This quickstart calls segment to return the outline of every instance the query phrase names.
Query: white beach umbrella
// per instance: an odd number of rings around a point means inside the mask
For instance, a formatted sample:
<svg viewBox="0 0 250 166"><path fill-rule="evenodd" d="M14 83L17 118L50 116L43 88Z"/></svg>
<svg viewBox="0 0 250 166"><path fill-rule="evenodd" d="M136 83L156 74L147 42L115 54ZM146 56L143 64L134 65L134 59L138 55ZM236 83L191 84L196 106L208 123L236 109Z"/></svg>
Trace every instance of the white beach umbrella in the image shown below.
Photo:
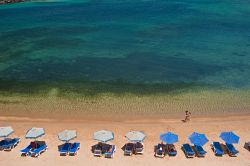
<svg viewBox="0 0 250 166"><path fill-rule="evenodd" d="M95 141L96 140L97 140L101 142L106 142L110 141L114 139L114 133L110 131L105 130L101 130L96 132L95 132L93 137Z"/></svg>
<svg viewBox="0 0 250 166"><path fill-rule="evenodd" d="M13 131L12 127L8 126L10 127L0 127L0 137L7 137L14 133L14 129Z"/></svg>
<svg viewBox="0 0 250 166"><path fill-rule="evenodd" d="M126 138L131 142L143 142L145 140L146 136L143 132L139 131L131 131L126 134Z"/></svg>
<svg viewBox="0 0 250 166"><path fill-rule="evenodd" d="M58 134L58 136L59 140L67 142L77 137L77 133L76 130L65 130L61 132Z"/></svg>
<svg viewBox="0 0 250 166"><path fill-rule="evenodd" d="M45 135L45 130L42 128L36 128L34 127L29 130L28 131L25 137L27 138L25 139L36 139L44 135Z"/></svg>

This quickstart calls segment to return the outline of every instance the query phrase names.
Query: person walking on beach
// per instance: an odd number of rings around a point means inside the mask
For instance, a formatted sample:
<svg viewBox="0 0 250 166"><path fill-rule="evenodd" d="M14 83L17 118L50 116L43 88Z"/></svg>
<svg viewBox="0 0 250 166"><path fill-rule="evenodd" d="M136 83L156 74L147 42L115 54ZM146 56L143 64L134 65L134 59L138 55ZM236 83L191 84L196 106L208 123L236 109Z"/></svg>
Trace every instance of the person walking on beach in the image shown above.
<svg viewBox="0 0 250 166"><path fill-rule="evenodd" d="M191 111L190 113L187 109L185 112L185 118L183 122L187 122L190 121L191 113Z"/></svg>

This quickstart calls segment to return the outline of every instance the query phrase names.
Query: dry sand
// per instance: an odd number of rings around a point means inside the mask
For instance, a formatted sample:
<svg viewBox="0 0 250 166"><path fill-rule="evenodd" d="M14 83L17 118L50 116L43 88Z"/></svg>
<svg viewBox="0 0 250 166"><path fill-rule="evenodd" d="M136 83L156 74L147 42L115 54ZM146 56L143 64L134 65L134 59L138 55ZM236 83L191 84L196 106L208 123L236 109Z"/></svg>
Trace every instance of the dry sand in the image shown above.
<svg viewBox="0 0 250 166"><path fill-rule="evenodd" d="M123 166L134 165L138 166L169 165L174 166L187 165L198 166L202 165L206 166L210 165L223 166L250 166L250 152L243 148L245 142L250 140L250 114L234 116L208 117L210 116L192 118L191 122L187 123L182 123L181 118L157 119L151 119L151 118L140 120L125 120L113 121L100 119L90 120L77 120L71 121L66 118L62 120L50 119L41 119L0 116L0 126L6 126L11 125L15 130L14 137L21 137L21 143L11 152L0 151L0 165L3 166L23 166L34 165L38 166L59 165L65 166L72 165L84 165ZM194 131L206 133L210 141L220 141L219 136L220 132L232 130L240 136L240 143L235 147L240 151L240 155L237 157L229 157L227 154L222 157L215 157L209 143L205 145L205 149L208 153L205 158L199 158L187 159L184 155L180 148L182 143L189 142L188 137ZM93 156L89 148L97 142L91 139L94 131L105 129L112 130L115 134L115 140L111 142L117 146L117 150L113 159L99 158L93 157ZM26 140L24 136L27 130L32 127L44 127L46 130L46 135L40 139L47 142L49 149L38 158L24 157L20 157L19 150L25 147L29 144L30 140ZM57 138L57 133L65 129L76 129L78 133L78 137L74 141L81 141L81 148L76 157L69 156L63 157L58 155L57 146L62 143ZM162 159L156 158L154 156L154 147L159 141L159 134L167 131L171 131L179 134L179 143L176 144L178 152L176 157L166 157ZM145 151L144 155L136 155L129 157L123 155L122 146L127 142L124 134L131 130L139 130L143 131L147 134L147 138L145 141Z"/></svg>

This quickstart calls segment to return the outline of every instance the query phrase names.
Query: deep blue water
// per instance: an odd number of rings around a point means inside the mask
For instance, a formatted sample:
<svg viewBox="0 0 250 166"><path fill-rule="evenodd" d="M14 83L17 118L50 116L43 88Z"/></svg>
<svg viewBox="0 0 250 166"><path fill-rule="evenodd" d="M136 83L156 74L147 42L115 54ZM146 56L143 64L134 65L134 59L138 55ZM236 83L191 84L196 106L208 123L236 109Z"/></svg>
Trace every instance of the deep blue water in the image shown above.
<svg viewBox="0 0 250 166"><path fill-rule="evenodd" d="M167 0L138 0L124 1L104 0L79 1L59 1L23 3L0 6L0 80L60 82L62 80L75 80L106 81L121 80L131 83L192 83L217 87L234 88L250 88L250 1L242 0Z"/></svg>

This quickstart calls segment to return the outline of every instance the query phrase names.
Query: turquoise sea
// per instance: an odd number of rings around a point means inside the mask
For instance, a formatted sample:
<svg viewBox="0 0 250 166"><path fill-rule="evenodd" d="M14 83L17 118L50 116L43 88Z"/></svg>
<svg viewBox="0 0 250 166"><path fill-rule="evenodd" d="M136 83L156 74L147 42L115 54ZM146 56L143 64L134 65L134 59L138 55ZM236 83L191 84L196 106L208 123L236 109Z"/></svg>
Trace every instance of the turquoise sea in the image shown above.
<svg viewBox="0 0 250 166"><path fill-rule="evenodd" d="M124 93L122 92L141 93L167 92L187 88L197 87L235 89L250 89L250 1L244 0L120 0L72 0L56 1L50 0L4 5L0 5L0 92L35 92L52 88L58 88L64 91L82 92L92 94L104 92Z"/></svg>

